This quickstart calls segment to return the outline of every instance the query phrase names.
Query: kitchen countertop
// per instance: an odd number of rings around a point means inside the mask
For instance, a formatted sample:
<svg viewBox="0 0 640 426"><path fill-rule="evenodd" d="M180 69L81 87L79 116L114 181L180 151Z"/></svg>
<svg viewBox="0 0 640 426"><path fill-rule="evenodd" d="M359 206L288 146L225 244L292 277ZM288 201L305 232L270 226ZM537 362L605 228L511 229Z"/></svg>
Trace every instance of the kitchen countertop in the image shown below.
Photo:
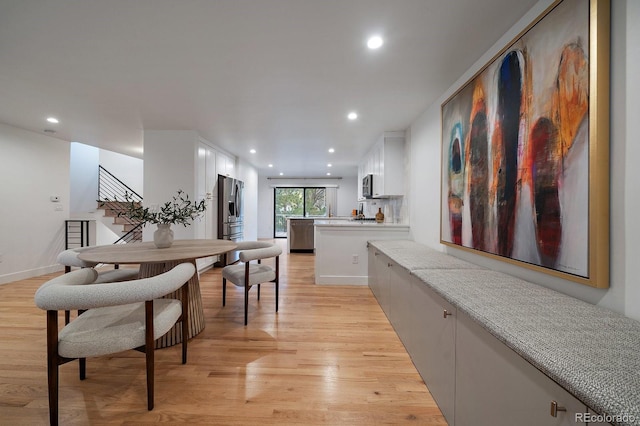
<svg viewBox="0 0 640 426"><path fill-rule="evenodd" d="M315 216L310 216L306 217L300 216L295 216L291 217L287 217L287 220L303 220L301 219L310 220L329 220L344 221L348 221L352 220L352 217L337 217Z"/></svg>
<svg viewBox="0 0 640 426"><path fill-rule="evenodd" d="M314 223L315 227L338 227L361 228L376 228L376 229L388 227L391 228L409 228L409 225L405 224L393 223L378 223L374 221L369 220L365 221L359 220L330 219L329 219L316 219Z"/></svg>

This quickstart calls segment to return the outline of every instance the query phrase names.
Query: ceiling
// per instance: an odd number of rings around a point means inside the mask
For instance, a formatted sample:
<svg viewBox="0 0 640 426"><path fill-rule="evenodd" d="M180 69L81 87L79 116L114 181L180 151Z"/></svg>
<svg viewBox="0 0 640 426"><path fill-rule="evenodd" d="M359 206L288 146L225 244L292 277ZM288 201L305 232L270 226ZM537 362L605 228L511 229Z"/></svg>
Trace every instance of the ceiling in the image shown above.
<svg viewBox="0 0 640 426"><path fill-rule="evenodd" d="M143 158L143 130L196 130L203 138L254 165L261 175L294 177L355 176L358 163L382 132L405 129L535 4L537 0L65 0L0 0L0 122L41 133L47 128L49 135ZM386 42L379 50L367 50L366 39L374 32L383 36ZM347 112L357 111L359 118L350 122ZM50 115L61 120L57 125L45 122Z"/></svg>

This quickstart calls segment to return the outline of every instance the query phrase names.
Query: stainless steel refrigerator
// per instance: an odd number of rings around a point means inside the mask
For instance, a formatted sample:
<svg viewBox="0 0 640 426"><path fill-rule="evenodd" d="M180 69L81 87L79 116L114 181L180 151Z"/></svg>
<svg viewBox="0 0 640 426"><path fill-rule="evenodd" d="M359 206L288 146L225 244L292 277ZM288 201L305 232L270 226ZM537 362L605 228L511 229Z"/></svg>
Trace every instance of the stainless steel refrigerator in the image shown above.
<svg viewBox="0 0 640 426"><path fill-rule="evenodd" d="M243 220L243 199L244 183L239 180L222 175L218 175L218 238L229 240L236 242L243 240L243 231L244 227ZM238 260L238 254L236 250L220 257L220 263L222 267L235 262Z"/></svg>

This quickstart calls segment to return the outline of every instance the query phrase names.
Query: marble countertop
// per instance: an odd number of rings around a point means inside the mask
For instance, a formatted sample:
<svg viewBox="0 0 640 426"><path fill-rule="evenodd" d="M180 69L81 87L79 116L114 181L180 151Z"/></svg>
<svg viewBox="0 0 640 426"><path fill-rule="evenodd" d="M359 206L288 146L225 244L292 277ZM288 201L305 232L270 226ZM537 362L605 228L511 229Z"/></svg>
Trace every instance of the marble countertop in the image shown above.
<svg viewBox="0 0 640 426"><path fill-rule="evenodd" d="M456 268L455 264L464 261L414 242L404 241L370 241L369 243L404 267L458 309L473 318L476 322L538 369L599 414L612 416L615 425L640 425L640 322L611 311L532 283L498 272L481 268L473 269L465 262L466 268ZM442 256L452 258L447 261Z"/></svg>
<svg viewBox="0 0 640 426"><path fill-rule="evenodd" d="M374 221L351 220L335 219L316 219L314 223L315 227L340 227L363 228L371 228L378 229L387 227L390 228L404 228L408 229L409 225L405 224L391 223L378 223Z"/></svg>

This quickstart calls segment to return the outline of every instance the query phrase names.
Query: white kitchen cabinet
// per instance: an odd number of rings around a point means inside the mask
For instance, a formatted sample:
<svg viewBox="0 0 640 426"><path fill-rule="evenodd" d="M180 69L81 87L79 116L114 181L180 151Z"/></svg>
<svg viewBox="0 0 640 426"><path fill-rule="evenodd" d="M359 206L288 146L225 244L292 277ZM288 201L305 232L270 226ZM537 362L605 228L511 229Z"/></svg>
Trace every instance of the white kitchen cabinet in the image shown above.
<svg viewBox="0 0 640 426"><path fill-rule="evenodd" d="M404 144L405 138L404 131L396 131L392 132L385 132L370 150L360 164L358 177L359 187L363 177L369 174L373 174L373 198L383 198L400 196L404 195ZM359 200L364 200L360 187L359 191Z"/></svg>
<svg viewBox="0 0 640 426"><path fill-rule="evenodd" d="M215 188L217 177L216 150L206 144L201 142L198 149L197 186L197 200L205 199L206 203L206 209L203 217L193 222L196 230L196 238L204 238L208 239L217 238L217 229L216 225L217 211L217 206Z"/></svg>
<svg viewBox="0 0 640 426"><path fill-rule="evenodd" d="M457 309L450 304L432 290L423 282L415 276L411 276L411 289L408 302L408 310L413 318L408 324L407 338L403 340L415 366L428 387L438 406L451 426L455 423L454 407L455 403L455 372L456 349L455 342Z"/></svg>
<svg viewBox="0 0 640 426"><path fill-rule="evenodd" d="M365 175L365 167L363 163L360 163L358 166L357 188L357 197L358 201L362 201L366 199L364 197L363 195L362 186L363 178Z"/></svg>
<svg viewBox="0 0 640 426"><path fill-rule="evenodd" d="M229 156L221 152L216 152L216 159L217 173L225 176L235 178L236 176L235 167L235 163L233 159Z"/></svg>
<svg viewBox="0 0 640 426"><path fill-rule="evenodd" d="M455 426L508 425L530 426L586 424L583 422L576 422L576 413L583 413L587 410L586 406L505 345L465 314L458 312L456 320L455 395ZM551 406L555 402L560 409L555 417L551 415Z"/></svg>
<svg viewBox="0 0 640 426"><path fill-rule="evenodd" d="M404 143L404 132L387 132L382 138L376 151L377 165L377 173L374 173L373 184L373 194L374 198L379 198L399 196L404 195L404 169L403 165Z"/></svg>

